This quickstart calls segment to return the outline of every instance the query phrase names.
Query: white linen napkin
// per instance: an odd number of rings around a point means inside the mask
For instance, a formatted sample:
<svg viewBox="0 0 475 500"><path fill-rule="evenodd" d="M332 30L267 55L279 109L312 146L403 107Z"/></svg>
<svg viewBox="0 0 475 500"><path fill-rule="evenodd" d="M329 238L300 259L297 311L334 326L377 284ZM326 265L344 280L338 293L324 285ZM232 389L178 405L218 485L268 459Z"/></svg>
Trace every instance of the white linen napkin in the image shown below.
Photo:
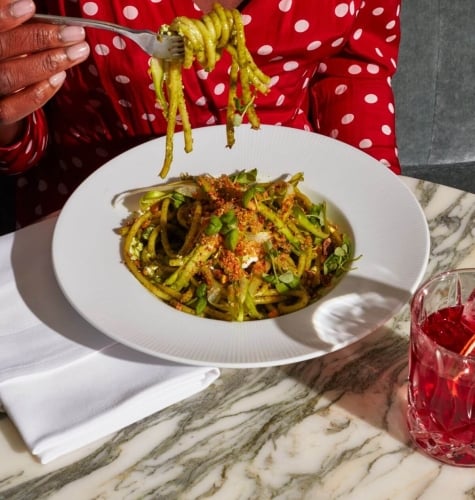
<svg viewBox="0 0 475 500"><path fill-rule="evenodd" d="M0 405L14 423L29 449L44 463L91 443L168 406L193 395L206 388L219 377L219 369L212 367L201 367L178 364L147 355L119 344L102 334L83 319L63 296L55 279L51 259L51 241L56 218L51 218L0 238Z"/></svg>

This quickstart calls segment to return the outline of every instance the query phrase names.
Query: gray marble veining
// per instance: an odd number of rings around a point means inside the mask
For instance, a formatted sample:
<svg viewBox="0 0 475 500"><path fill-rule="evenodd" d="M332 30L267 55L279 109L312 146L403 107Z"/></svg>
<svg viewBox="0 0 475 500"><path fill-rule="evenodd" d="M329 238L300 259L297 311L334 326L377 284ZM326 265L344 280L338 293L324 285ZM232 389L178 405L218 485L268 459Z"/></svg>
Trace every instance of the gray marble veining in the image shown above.
<svg viewBox="0 0 475 500"><path fill-rule="evenodd" d="M255 369L224 369L218 381L205 391L139 422L105 439L46 465L42 465L29 454L9 419L0 414L0 499L180 499L255 500L276 499L294 500L309 499L475 499L475 470L442 465L418 453L410 443L406 429L405 418L408 336L408 306L405 306L391 321L359 342L325 357L285 366ZM427 275L454 267L475 267L475 195L421 181L404 180L416 195L428 219L432 246Z"/></svg>

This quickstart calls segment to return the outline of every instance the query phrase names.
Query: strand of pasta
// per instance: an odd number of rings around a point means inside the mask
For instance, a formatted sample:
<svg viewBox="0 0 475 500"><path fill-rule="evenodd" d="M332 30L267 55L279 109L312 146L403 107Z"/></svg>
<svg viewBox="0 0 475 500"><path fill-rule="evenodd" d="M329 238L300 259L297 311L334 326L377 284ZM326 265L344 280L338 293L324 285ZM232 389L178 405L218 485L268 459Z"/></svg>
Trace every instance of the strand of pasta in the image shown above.
<svg viewBox="0 0 475 500"><path fill-rule="evenodd" d="M142 253L147 252L147 260L153 260L155 256L155 246L158 235L166 233L165 225L168 218L169 197L161 202L159 217L148 238L148 244L137 256L134 250L134 242L140 239L140 233L143 227L148 227L153 219L151 212L147 211L137 218L128 231L124 243L124 259L125 263L139 281L151 292L159 298L184 311L194 314L194 309L185 305L186 301L180 292L200 270L201 264L207 260L217 249L217 239L208 240L206 244L195 247L179 267L168 278L164 284L154 282L147 277L135 262L145 260ZM256 307L258 305L268 305L275 304L282 315L304 307L309 301L309 297L305 290L297 290L289 292L285 296L272 289L260 278L253 276L241 301L232 296L238 293L236 287L229 289L233 293L225 295L224 302L206 306L205 312L208 317L217 319L242 321L249 318L258 319L262 317ZM164 252L170 255L168 239L161 239ZM191 231L196 231L192 223L184 241L189 240ZM196 217L201 214L201 210L195 210L193 217L197 221ZM197 293L195 288L187 293L192 297ZM289 297L295 297L295 302L289 303ZM229 310L235 304L234 313ZM239 283L238 288L243 286Z"/></svg>
<svg viewBox="0 0 475 500"><path fill-rule="evenodd" d="M147 192L141 199L141 211L122 226L124 262L134 275L150 292L177 309L206 317L230 321L242 321L272 317L301 309L324 293L329 281L323 270L324 261L328 256L323 249L331 245L342 251L343 236L335 224L327 219L325 204L314 205L295 185L289 183L289 190L279 181L249 185L228 179L206 176L186 177L182 182L167 183L160 190ZM242 256L251 255L257 258L256 267L243 264L246 259L226 260L225 233L207 233L211 218L218 213L223 217L230 212L222 204L233 192L232 210L241 211L245 193L254 187L264 188L256 190L252 208L246 210L259 213L259 225L253 228L246 214L241 220L241 242L252 241L260 234L267 234L266 240L260 240L264 253L249 246L249 253L236 253ZM309 217L319 219L312 228L298 220L302 209L307 223ZM347 259L352 259L351 248L346 248ZM189 194L184 196L180 192L185 186ZM294 284L282 278L289 274ZM241 272L234 274L235 264L239 266Z"/></svg>
<svg viewBox="0 0 475 500"><path fill-rule="evenodd" d="M185 144L184 148L187 153L193 150L192 129L185 101L182 78L182 70L190 68L195 60L208 72L212 72L224 49L231 55L231 69L229 77L229 90L226 114L226 147L232 147L235 142L234 130L246 113L252 128L257 129L261 126L255 109L254 102L256 92L267 94L270 80L257 66L246 46L244 29L240 12L235 9L226 9L216 2L211 12L200 19L192 19L182 16L175 18L170 25L162 26L158 35L169 34L177 34L183 37L185 46L183 61L157 59L151 58L150 71L158 103L167 122L165 156L159 176L166 179L173 160L174 133L179 115L184 135ZM237 94L240 85L241 95Z"/></svg>

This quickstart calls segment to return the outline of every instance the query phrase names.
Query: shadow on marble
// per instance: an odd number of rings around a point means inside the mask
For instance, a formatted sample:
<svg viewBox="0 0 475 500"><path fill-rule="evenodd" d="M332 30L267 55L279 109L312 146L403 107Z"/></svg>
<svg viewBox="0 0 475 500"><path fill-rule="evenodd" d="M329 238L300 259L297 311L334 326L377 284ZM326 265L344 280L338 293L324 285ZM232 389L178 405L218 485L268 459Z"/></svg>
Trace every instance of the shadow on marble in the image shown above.
<svg viewBox="0 0 475 500"><path fill-rule="evenodd" d="M387 327L381 327L360 341L323 357L291 365L279 367L286 375L305 385L320 398L326 398L329 406L336 405L357 418L362 420L376 429L384 431L404 445L410 445L410 438L407 430L405 413L407 404L406 395L406 388L408 361L408 339Z"/></svg>
<svg viewBox="0 0 475 500"><path fill-rule="evenodd" d="M323 353L335 351L353 343L385 323L409 300L412 292L356 274L348 273L330 294L318 301L294 313L275 318L276 323L283 332L300 344L308 346ZM398 279L387 274L386 280L396 282Z"/></svg>

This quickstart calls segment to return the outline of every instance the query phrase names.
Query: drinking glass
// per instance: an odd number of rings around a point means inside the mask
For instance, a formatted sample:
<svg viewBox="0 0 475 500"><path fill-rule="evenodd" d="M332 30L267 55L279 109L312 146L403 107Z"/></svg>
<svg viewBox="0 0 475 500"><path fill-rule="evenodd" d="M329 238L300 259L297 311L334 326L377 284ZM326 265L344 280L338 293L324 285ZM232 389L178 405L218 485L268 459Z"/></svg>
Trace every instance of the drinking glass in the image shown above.
<svg viewBox="0 0 475 500"><path fill-rule="evenodd" d="M411 301L411 321L407 418L410 435L417 446L428 455L445 463L466 467L475 466L475 269L460 269L437 274L419 287Z"/></svg>

